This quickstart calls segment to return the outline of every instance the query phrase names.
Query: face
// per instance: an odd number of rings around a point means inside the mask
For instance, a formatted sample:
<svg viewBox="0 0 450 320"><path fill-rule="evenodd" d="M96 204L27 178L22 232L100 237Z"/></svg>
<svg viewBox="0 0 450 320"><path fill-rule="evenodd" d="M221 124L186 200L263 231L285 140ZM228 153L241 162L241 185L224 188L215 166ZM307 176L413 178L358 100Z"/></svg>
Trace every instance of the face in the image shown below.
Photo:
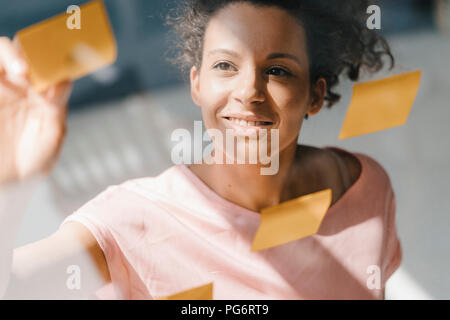
<svg viewBox="0 0 450 320"><path fill-rule="evenodd" d="M202 108L203 119L206 129L219 129L225 138L226 128L234 134L249 136L261 129L277 129L279 136L279 152L296 143L305 114L316 114L322 106L326 88L325 81L321 78L311 90L309 78L309 63L307 54L306 37L304 30L295 18L285 11L276 7L260 7L245 3L233 3L222 9L211 18L204 37L202 61L199 71L195 66L191 70L191 92L194 102ZM271 142L269 133L268 138L269 151ZM246 123L239 120L248 120Z"/></svg>

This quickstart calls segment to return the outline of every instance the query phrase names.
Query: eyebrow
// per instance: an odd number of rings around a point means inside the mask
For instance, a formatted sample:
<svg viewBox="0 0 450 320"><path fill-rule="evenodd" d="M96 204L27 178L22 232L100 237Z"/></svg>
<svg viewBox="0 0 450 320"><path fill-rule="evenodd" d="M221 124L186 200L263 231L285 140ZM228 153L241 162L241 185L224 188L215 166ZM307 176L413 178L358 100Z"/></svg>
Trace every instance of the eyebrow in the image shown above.
<svg viewBox="0 0 450 320"><path fill-rule="evenodd" d="M266 59L271 60L269 59L285 58L293 60L299 64L300 65L302 64L301 63L300 59L296 56L292 54L287 53L275 52L277 53L272 53L267 56ZM208 55L212 55L218 53L224 53L234 57L237 58L239 57L239 54L231 50L225 49L214 49L209 52Z"/></svg>
<svg viewBox="0 0 450 320"><path fill-rule="evenodd" d="M300 60L297 56L287 53L273 53L268 55L267 59L288 58L287 59L295 60L293 61L297 62L300 66L301 65L301 61Z"/></svg>

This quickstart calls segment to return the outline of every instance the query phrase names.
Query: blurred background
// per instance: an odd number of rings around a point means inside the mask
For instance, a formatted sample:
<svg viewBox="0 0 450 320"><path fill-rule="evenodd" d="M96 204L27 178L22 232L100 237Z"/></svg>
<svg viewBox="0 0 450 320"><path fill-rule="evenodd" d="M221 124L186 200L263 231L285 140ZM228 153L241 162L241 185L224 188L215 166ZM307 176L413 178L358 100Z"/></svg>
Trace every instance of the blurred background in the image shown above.
<svg viewBox="0 0 450 320"><path fill-rule="evenodd" d="M170 154L173 143L170 138L174 128L184 128L193 131L193 120L201 120L200 108L195 107L190 97L188 84L177 70L165 60L170 49L170 34L164 24L164 19L169 10L176 6L177 1L148 0L105 0L118 45L118 59L114 65L77 81L69 103L68 134L58 163L50 176L34 194L16 241L16 247L41 239L54 232L65 217L110 185L119 183L132 178L156 175L172 165ZM386 293L388 299L450 299L450 206L447 199L450 195L450 150L449 146L450 94L450 2L445 0L429 1L410 0L388 1L373 1L381 7L381 33L387 37L397 61L395 70L382 72L375 77L420 69L422 73L421 87L406 125L377 133L341 141L337 139L351 97L352 83L343 80L338 89L343 95L339 104L306 121L301 133L299 142L318 146L335 145L351 151L368 154L381 163L390 176L397 199L397 228L403 251L403 260L400 267L388 282ZM72 0L52 0L38 1L16 0L0 2L0 34L12 37L18 30L57 14L65 12L68 6L88 2Z"/></svg>

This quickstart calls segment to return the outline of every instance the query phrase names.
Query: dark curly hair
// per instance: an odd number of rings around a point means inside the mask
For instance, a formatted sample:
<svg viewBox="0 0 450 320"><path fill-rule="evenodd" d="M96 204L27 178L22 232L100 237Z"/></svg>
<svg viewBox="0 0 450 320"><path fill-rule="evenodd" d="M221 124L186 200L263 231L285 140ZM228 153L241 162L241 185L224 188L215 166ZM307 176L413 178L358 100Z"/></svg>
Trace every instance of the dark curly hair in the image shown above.
<svg viewBox="0 0 450 320"><path fill-rule="evenodd" d="M307 49L310 62L310 81L312 85L322 76L327 82L327 91L325 97L328 108L339 101L341 95L332 91L333 87L339 83L339 77L344 71L350 80L354 81L358 80L361 68L364 67L371 72L379 71L384 66L383 55L387 55L390 59L390 68L394 67L394 59L386 40L373 30L368 29L366 25L367 15L366 11L370 3L363 0L348 0L344 1L328 0L185 0L166 17L166 24L173 27L175 35L175 48L179 54L168 60L181 67L184 73L193 66L200 68L202 57L204 35L210 18L221 9L231 3L242 2L250 3L257 6L273 6L283 9L296 18L305 30L307 39Z"/></svg>

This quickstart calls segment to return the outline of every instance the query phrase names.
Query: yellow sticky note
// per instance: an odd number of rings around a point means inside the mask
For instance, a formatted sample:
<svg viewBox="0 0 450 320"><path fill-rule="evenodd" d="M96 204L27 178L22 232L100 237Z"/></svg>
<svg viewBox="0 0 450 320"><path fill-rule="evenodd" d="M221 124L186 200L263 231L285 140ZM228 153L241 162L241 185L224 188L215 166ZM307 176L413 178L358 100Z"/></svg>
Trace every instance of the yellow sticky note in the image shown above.
<svg viewBox="0 0 450 320"><path fill-rule="evenodd" d="M41 91L56 83L65 80L74 80L82 77L114 62L117 57L117 46L103 1L93 1L79 7L79 10L74 10L69 13L63 13L19 31L15 36L19 42L29 66L31 84L37 91Z"/></svg>
<svg viewBox="0 0 450 320"><path fill-rule="evenodd" d="M321 191L310 194L291 200L282 203L278 205L265 208L261 211L260 224L252 244L251 251L256 251L265 249L280 245L312 235L318 231L322 221L327 212L332 200L332 189L326 189Z"/></svg>
<svg viewBox="0 0 450 320"><path fill-rule="evenodd" d="M158 300L212 300L213 296L213 282L197 287L181 292L171 295L167 297L161 298Z"/></svg>
<svg viewBox="0 0 450 320"><path fill-rule="evenodd" d="M353 89L353 96L340 133L339 140L375 132L394 127L404 125L407 120L419 88L421 76L421 70L411 72L373 81L356 84Z"/></svg>

